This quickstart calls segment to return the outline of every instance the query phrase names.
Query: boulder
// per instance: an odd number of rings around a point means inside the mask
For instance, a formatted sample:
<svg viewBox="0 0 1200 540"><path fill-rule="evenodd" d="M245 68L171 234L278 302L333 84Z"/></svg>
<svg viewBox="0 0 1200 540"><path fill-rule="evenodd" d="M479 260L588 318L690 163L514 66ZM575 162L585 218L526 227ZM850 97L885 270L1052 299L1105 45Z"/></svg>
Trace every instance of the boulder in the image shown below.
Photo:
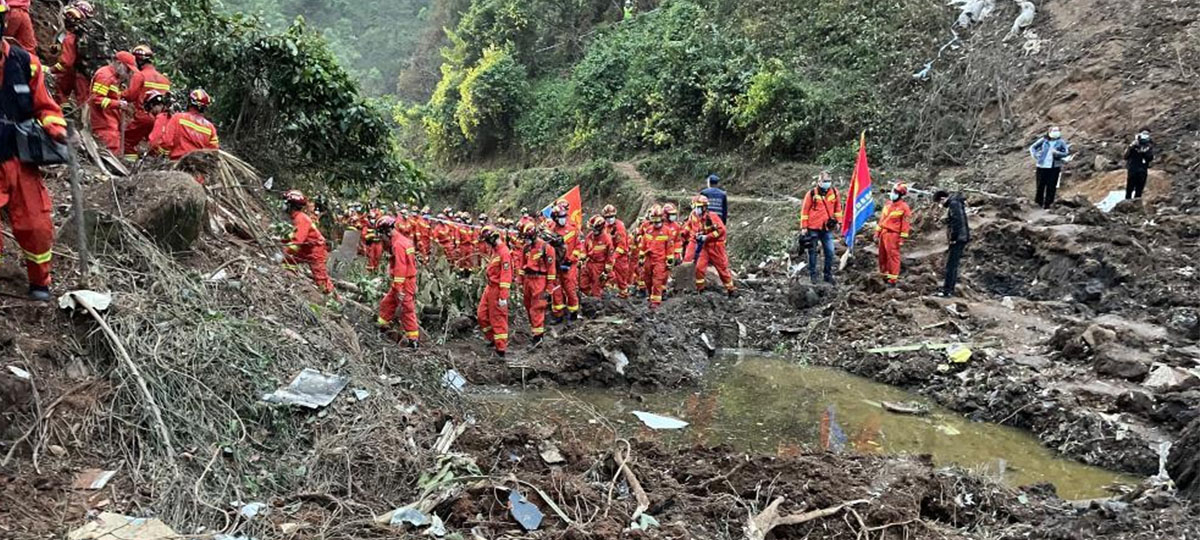
<svg viewBox="0 0 1200 540"><path fill-rule="evenodd" d="M1096 349L1105 344L1115 341L1117 336L1115 331L1098 325L1093 324L1086 329L1083 334L1083 339L1092 349Z"/></svg>
<svg viewBox="0 0 1200 540"><path fill-rule="evenodd" d="M1094 368L1096 372L1102 375L1134 381L1142 380L1150 373L1150 363L1142 359L1139 352L1115 343L1110 343L1099 348L1094 360Z"/></svg>
<svg viewBox="0 0 1200 540"><path fill-rule="evenodd" d="M1200 501L1200 418L1197 418L1184 430L1180 438L1173 446L1167 464L1167 470L1174 481L1180 495L1194 501Z"/></svg>
<svg viewBox="0 0 1200 540"><path fill-rule="evenodd" d="M113 217L122 217L136 226L158 245L169 251L182 251L190 249L202 232L207 221L207 192L191 175L172 171L148 171L133 176L95 184L85 193L85 221L90 245L100 246L119 241L119 229L113 226ZM70 224L62 228L64 242L74 242L75 226Z"/></svg>

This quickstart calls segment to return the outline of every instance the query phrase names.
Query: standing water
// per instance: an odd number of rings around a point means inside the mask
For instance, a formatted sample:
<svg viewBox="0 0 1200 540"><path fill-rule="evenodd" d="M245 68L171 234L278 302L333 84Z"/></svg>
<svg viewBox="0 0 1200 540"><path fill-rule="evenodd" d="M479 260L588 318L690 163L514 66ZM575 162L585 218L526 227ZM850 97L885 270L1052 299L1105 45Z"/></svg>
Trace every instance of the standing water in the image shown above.
<svg viewBox="0 0 1200 540"><path fill-rule="evenodd" d="M1086 499L1111 495L1106 488L1116 484L1136 484L1137 479L1061 458L1024 431L994 424L974 422L905 391L832 369L803 366L777 358L720 356L699 390L664 390L635 397L613 389L534 390L507 394L491 393L479 397L496 421L547 421L568 424L576 434L610 425L623 434L634 432L649 433L631 412L642 411L675 417L691 423L683 431L654 432L665 444L725 444L743 452L785 454L825 448L836 451L889 454L930 454L937 465L957 465L1000 478L1013 487L1049 481L1065 499ZM882 403L922 403L929 413L919 416L887 412Z"/></svg>

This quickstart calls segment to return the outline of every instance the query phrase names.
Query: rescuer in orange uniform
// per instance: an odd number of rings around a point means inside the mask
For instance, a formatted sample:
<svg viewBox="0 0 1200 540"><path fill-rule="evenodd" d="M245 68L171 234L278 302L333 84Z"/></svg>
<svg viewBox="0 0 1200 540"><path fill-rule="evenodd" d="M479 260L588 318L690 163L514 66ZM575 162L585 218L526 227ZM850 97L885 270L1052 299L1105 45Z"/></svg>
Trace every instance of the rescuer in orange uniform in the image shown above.
<svg viewBox="0 0 1200 540"><path fill-rule="evenodd" d="M304 194L296 189L285 193L287 208L293 223L294 231L292 237L285 242L284 267L289 270L298 271L301 263L309 265L314 283L325 293L330 294L334 292L334 286L328 274L326 265L327 251L325 239L319 230L314 226L311 218L306 212L308 201Z"/></svg>
<svg viewBox="0 0 1200 540"><path fill-rule="evenodd" d="M382 216L376 223L375 227L379 234L388 244L391 258L390 273L392 280L391 286L381 302L377 322L382 331L389 330L396 315L397 307L400 311L400 321L408 346L415 349L419 346L420 331L416 312L417 274L416 248L410 236L413 231L410 223L391 216Z"/></svg>
<svg viewBox="0 0 1200 540"><path fill-rule="evenodd" d="M632 244L635 250L636 262L635 271L636 289L640 297L645 297L648 292L648 287L644 279L645 275L645 253L641 248L642 240L650 231L653 227L649 219L650 213L648 211L645 217L638 220L635 224L635 231Z"/></svg>
<svg viewBox="0 0 1200 540"><path fill-rule="evenodd" d="M60 105L68 102L73 94L80 102L86 101L89 93L88 85L90 81L86 74L79 72L80 67L78 47L80 37L84 31L84 23L92 14L90 4L83 6L77 4L66 7L63 13L65 31L61 38L61 49L58 61L52 69L56 87L55 95Z"/></svg>
<svg viewBox="0 0 1200 540"><path fill-rule="evenodd" d="M824 253L824 281L834 285L833 268L833 260L835 256L834 235L840 228L843 217L842 203L837 189L832 186L832 181L828 172L823 171L820 175L817 185L806 194L801 208L800 227L804 242L808 247L808 263L810 279L815 285L818 279L817 268L818 248Z"/></svg>
<svg viewBox="0 0 1200 540"><path fill-rule="evenodd" d="M552 310L556 323L561 322L564 316L573 321L578 319L580 306L579 297L579 262L584 256L583 246L578 229L569 222L569 207L566 201L560 201L552 211L551 217L553 221L551 232L560 237L563 244L563 257L558 260L558 286L554 288Z"/></svg>
<svg viewBox="0 0 1200 540"><path fill-rule="evenodd" d="M689 217L688 224L690 243L688 249L695 258L695 281L697 291L704 291L706 283L706 271L710 263L716 270L730 297L736 295L736 289L730 269L725 243L727 234L726 226L718 215L709 211L707 197L700 195L692 199L693 212Z"/></svg>
<svg viewBox="0 0 1200 540"><path fill-rule="evenodd" d="M212 102L211 96L204 89L195 89L189 93L187 111L171 115L165 112L157 116L150 138L151 149L167 155L172 161L177 160L194 151L219 149L219 139L216 127L203 115ZM198 182L203 183L203 177L197 177Z"/></svg>
<svg viewBox="0 0 1200 540"><path fill-rule="evenodd" d="M486 275L487 283L477 310L477 318L485 339L494 346L497 356L503 358L506 354L509 337L508 333L509 311L508 306L514 274L511 253L506 244L500 241L500 232L490 225L484 227L480 234L481 241L489 247L492 254L486 265Z"/></svg>
<svg viewBox="0 0 1200 540"><path fill-rule="evenodd" d="M650 308L655 309L661 305L668 280L668 265L667 261L673 250L672 239L664 223L665 214L661 206L656 205L650 209L648 222L649 226L640 237L639 249L644 261L644 268L643 281L647 284Z"/></svg>
<svg viewBox="0 0 1200 540"><path fill-rule="evenodd" d="M367 273L374 273L379 270L379 266L384 250L383 240L376 227L377 223L382 216L382 212L377 208L373 208L368 211L366 219L361 230L360 230L365 247L365 255L367 260L366 269Z"/></svg>
<svg viewBox="0 0 1200 540"><path fill-rule="evenodd" d="M523 303L529 318L534 345L538 343L544 338L546 313L549 306L549 288L557 283L557 265L555 249L537 235L537 226L532 219L527 220L523 218L519 227L524 245L521 252L521 269L519 273L522 283L522 293Z"/></svg>
<svg viewBox="0 0 1200 540"><path fill-rule="evenodd" d="M38 58L30 52L4 41L2 46L4 65L0 72L0 131L0 206L6 208L14 236L24 255L30 288L30 298L40 301L50 301L51 268L54 228L51 219L52 200L43 183L41 173L36 166L22 163L18 160L15 124L28 120L37 120L50 138L66 143L66 124L61 109L48 92L45 81L45 72ZM0 25L6 24L7 6L0 0Z"/></svg>
<svg viewBox="0 0 1200 540"><path fill-rule="evenodd" d="M434 240L441 248L443 256L449 261L453 262L455 250L456 234L454 226L449 220L452 214L452 210L448 208L441 213L437 217L438 222L434 225L432 234Z"/></svg>
<svg viewBox="0 0 1200 540"><path fill-rule="evenodd" d="M877 223L875 237L879 247L878 259L880 271L889 286L895 286L898 282L901 266L901 248L903 244L909 237L911 226L911 210L909 206L903 199L907 194L908 189L905 183L897 183L889 195L890 201L885 207Z"/></svg>
<svg viewBox="0 0 1200 540"><path fill-rule="evenodd" d="M12 38L24 49L28 52L37 55L37 41L29 11L31 0L7 0L7 8L6 19L3 30L3 36Z"/></svg>
<svg viewBox="0 0 1200 540"><path fill-rule="evenodd" d="M614 284L620 298L629 298L630 294L629 290L633 280L633 257L629 235L624 223L616 215L618 210L612 205L606 205L602 210L605 230L612 239L615 248L612 277Z"/></svg>
<svg viewBox="0 0 1200 540"><path fill-rule="evenodd" d="M584 242L585 261L580 278L580 288L583 294L593 297L601 297L605 283L613 274L615 251L614 242L605 229L605 224L603 216L593 216L589 221L590 230Z"/></svg>
<svg viewBox="0 0 1200 540"><path fill-rule="evenodd" d="M120 156L123 149L121 144L123 123L125 113L131 110L131 104L123 98L124 89L129 82L132 73L136 68L136 60L132 54L126 51L119 51L110 64L99 69L93 76L90 101L90 120L92 131L98 140L116 156Z"/></svg>
<svg viewBox="0 0 1200 540"><path fill-rule="evenodd" d="M431 211L430 206L426 206L420 211L420 215L415 217L415 235L417 238L417 249L423 260L428 261L431 251L431 245L433 238L432 230L433 230Z"/></svg>
<svg viewBox="0 0 1200 540"><path fill-rule="evenodd" d="M134 161L139 157L138 146L149 138L155 124L155 117L146 111L145 104L150 92L170 93L171 85L170 80L158 72L153 62L153 52L149 46L139 45L133 49L132 53L136 60L138 68L132 75L128 89L124 92L123 99L133 105L134 117L128 124L125 134L125 159Z"/></svg>
<svg viewBox="0 0 1200 540"><path fill-rule="evenodd" d="M686 223L680 223L678 216L678 211L676 206L670 202L663 205L663 210L665 218L664 227L671 238L671 249L667 258L668 266L672 267L685 261L689 261L692 259L685 259L684 249L688 242L689 230Z"/></svg>

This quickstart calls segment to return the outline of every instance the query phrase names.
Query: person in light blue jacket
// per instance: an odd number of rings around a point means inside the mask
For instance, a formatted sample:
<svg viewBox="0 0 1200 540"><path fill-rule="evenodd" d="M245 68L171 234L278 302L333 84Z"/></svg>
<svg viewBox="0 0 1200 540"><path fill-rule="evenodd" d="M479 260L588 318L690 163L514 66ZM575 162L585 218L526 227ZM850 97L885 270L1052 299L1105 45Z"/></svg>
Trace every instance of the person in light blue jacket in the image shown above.
<svg viewBox="0 0 1200 540"><path fill-rule="evenodd" d="M1070 145L1061 137L1061 130L1056 126L1051 126L1046 135L1040 138L1028 149L1036 165L1036 184L1035 203L1047 210L1053 203L1061 176L1063 164L1071 160Z"/></svg>

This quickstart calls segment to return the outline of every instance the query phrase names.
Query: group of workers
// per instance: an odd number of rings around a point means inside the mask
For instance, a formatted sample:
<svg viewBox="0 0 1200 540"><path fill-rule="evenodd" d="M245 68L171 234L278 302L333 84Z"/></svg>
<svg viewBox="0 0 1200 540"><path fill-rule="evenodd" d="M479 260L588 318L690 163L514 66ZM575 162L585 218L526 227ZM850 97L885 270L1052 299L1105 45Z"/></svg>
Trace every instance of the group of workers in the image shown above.
<svg viewBox="0 0 1200 540"><path fill-rule="evenodd" d="M216 126L204 115L214 100L204 89L198 88L189 91L183 110L173 110L172 82L156 68L154 51L147 45L138 45L130 51L117 51L108 63L91 73L78 48L82 35L88 27L87 22L96 15L95 7L88 0L78 0L65 7L63 13L64 29L59 60L52 71L56 80L56 97L61 106L73 100L80 107L87 105L91 132L101 144L115 155L133 161L147 155L158 155L177 160L194 151L219 149L219 139Z"/></svg>
<svg viewBox="0 0 1200 540"><path fill-rule="evenodd" d="M366 258L368 272L382 271L383 259L389 260L388 273L393 281L380 304L377 323L382 331L391 332L397 319L406 345L416 348L421 340L415 305L419 270L438 254L463 273L482 269L487 282L476 312L481 330L500 358L506 354L509 341L509 302L516 287L528 317L533 344L539 343L546 334L547 325L579 320L582 296L601 297L606 290L621 298L629 298L636 292L646 297L652 310L662 305L673 266L693 262L696 291L706 290L708 268L712 266L730 297L737 293L726 249L727 230L720 214L728 210L721 190L718 207L702 194L691 199L692 212L683 220L674 204L656 204L629 229L609 204L579 227L572 218L572 208L564 198L552 205L544 215L522 210L520 219L492 218L483 213L473 223L469 214L448 208L434 217L429 207L397 206L390 211L353 204L334 220L335 224L359 232L359 254ZM328 247L311 214L315 207L302 192L294 190L284 194L294 231L285 241L285 266L296 271L301 264L308 265L316 285L330 295L335 289L326 267ZM709 179L711 190L718 179Z"/></svg>

